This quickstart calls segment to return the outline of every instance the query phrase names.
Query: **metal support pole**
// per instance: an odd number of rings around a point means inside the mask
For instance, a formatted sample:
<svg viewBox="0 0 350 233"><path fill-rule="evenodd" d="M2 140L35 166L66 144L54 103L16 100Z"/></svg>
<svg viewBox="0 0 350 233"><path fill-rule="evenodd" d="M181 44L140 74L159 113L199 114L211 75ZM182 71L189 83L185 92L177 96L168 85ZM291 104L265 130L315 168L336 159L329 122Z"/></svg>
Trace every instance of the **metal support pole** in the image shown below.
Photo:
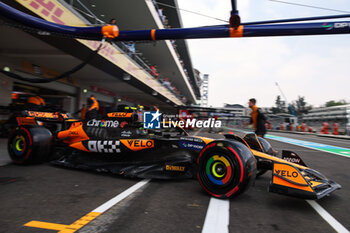
<svg viewBox="0 0 350 233"><path fill-rule="evenodd" d="M234 15L238 15L237 4L236 0L231 0L232 7L231 16Z"/></svg>
<svg viewBox="0 0 350 233"><path fill-rule="evenodd" d="M230 26L237 29L240 25L241 21L239 15L239 13L237 9L237 5L236 0L231 0L232 8L231 15L229 20Z"/></svg>

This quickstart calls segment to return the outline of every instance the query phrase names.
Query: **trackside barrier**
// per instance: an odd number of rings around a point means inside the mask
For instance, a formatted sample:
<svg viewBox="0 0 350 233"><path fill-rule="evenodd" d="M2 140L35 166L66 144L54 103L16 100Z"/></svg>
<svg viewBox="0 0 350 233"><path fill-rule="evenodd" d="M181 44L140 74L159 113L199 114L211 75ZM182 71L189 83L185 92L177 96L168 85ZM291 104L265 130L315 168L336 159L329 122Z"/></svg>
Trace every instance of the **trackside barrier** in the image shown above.
<svg viewBox="0 0 350 233"><path fill-rule="evenodd" d="M306 125L307 124L303 123L301 125L301 130L302 132L306 132Z"/></svg>
<svg viewBox="0 0 350 233"><path fill-rule="evenodd" d="M333 134L335 135L339 135L338 128L339 130L339 124L335 122L334 124L333 122Z"/></svg>
<svg viewBox="0 0 350 233"><path fill-rule="evenodd" d="M308 128L308 131L309 133L313 133L313 129L310 125Z"/></svg>
<svg viewBox="0 0 350 233"><path fill-rule="evenodd" d="M329 127L329 123L327 122L323 122L322 125L321 134L328 134Z"/></svg>

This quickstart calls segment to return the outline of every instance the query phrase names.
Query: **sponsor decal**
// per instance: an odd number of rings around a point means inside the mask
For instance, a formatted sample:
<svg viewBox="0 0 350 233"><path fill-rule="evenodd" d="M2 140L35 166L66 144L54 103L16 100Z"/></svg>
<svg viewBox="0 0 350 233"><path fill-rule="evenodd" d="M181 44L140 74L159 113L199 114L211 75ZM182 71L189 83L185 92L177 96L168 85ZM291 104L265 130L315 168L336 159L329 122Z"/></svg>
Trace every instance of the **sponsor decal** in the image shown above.
<svg viewBox="0 0 350 233"><path fill-rule="evenodd" d="M68 136L79 136L79 132L75 131L69 131L68 134Z"/></svg>
<svg viewBox="0 0 350 233"><path fill-rule="evenodd" d="M91 119L93 120L89 120L86 125L89 126L102 127L117 128L119 126L119 122L116 120L112 121L114 120L101 120Z"/></svg>
<svg viewBox="0 0 350 233"><path fill-rule="evenodd" d="M283 159L289 162L296 163L296 164L300 164L300 159L296 158L287 157L283 158Z"/></svg>
<svg viewBox="0 0 350 233"><path fill-rule="evenodd" d="M203 143L203 140L199 138L189 137L180 137L180 140L182 140L194 142Z"/></svg>
<svg viewBox="0 0 350 233"><path fill-rule="evenodd" d="M326 29L326 30L330 30L333 29L333 24L323 23L322 27Z"/></svg>
<svg viewBox="0 0 350 233"><path fill-rule="evenodd" d="M197 143L193 142L185 141L179 141L179 145L181 148L192 149L190 150L195 150L199 151L203 149L204 145L204 144Z"/></svg>
<svg viewBox="0 0 350 233"><path fill-rule="evenodd" d="M304 190L309 192L313 192L312 188L310 187L308 182L305 179L301 173L297 169L290 165L286 164L279 163L275 163L273 169L273 183L276 184L280 185L299 189Z"/></svg>
<svg viewBox="0 0 350 233"><path fill-rule="evenodd" d="M132 113L118 112L114 112L112 113L107 113L108 118L109 117L124 118L130 118L132 115Z"/></svg>
<svg viewBox="0 0 350 233"><path fill-rule="evenodd" d="M88 143L88 150L91 152L110 153L120 153L120 147L119 149L120 143L121 142L114 140L89 140Z"/></svg>
<svg viewBox="0 0 350 233"><path fill-rule="evenodd" d="M280 170L275 169L274 172L278 175L285 177L289 177L296 178L299 176L298 172L294 171Z"/></svg>
<svg viewBox="0 0 350 233"><path fill-rule="evenodd" d="M131 150L135 151L152 148L154 147L154 140L142 139L126 139L124 140L120 140L121 143Z"/></svg>
<svg viewBox="0 0 350 233"><path fill-rule="evenodd" d="M321 26L327 30L332 30L334 27L334 29L345 28L350 28L350 23L346 22L341 22L337 23L329 23L331 24L325 23Z"/></svg>
<svg viewBox="0 0 350 233"><path fill-rule="evenodd" d="M181 172L185 171L185 167L183 166L166 165L165 168L167 171L181 171Z"/></svg>
<svg viewBox="0 0 350 233"><path fill-rule="evenodd" d="M143 120L144 128L147 129L160 129L161 125L161 117L162 113L159 113L159 110L155 111L157 112L144 112L144 118L143 116L144 122Z"/></svg>
<svg viewBox="0 0 350 233"><path fill-rule="evenodd" d="M122 131L121 133L121 137L130 137L132 134L132 132L130 131Z"/></svg>

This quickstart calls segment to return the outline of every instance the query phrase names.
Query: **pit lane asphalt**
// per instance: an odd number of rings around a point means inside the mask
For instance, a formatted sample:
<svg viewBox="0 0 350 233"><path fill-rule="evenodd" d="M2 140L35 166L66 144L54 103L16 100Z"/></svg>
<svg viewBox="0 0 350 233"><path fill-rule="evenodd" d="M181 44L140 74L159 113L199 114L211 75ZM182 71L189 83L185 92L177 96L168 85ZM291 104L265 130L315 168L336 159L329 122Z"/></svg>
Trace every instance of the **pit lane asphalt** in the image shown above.
<svg viewBox="0 0 350 233"><path fill-rule="evenodd" d="M70 224L139 181L138 179L126 179L121 177L98 173L67 169L44 164L28 166L19 166L12 164L0 166L0 232L55 232L55 231L26 227L22 225L33 220L64 224ZM143 188L127 199L119 203L77 232L201 232L210 198L201 188L197 181L192 180L167 181L153 180ZM268 193L267 188L271 176L270 172L255 181L255 185L242 195L234 199L230 200L229 227L230 232L334 232L330 225L320 217L316 211L304 200ZM308 165L341 184L343 188L317 202L345 227L350 230L350 159L348 158L271 140L269 140L275 149L280 150L285 149L294 151L301 156ZM342 140L331 139L321 138L323 144L347 147ZM0 141L0 161L6 164L7 159L6 142ZM311 141L310 137L290 134L282 134L281 136ZM210 137L222 137L218 135L201 132L199 135Z"/></svg>

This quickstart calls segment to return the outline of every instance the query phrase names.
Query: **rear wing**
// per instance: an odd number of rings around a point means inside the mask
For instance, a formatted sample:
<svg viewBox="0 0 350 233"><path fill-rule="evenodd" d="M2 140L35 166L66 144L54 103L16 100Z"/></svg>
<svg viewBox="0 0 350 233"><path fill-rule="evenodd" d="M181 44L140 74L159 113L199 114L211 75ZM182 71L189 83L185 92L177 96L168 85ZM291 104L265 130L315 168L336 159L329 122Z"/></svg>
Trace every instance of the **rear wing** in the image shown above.
<svg viewBox="0 0 350 233"><path fill-rule="evenodd" d="M78 119L74 119L71 115L70 113L49 112L31 111L26 110L21 112L20 116L16 117L16 119L18 123L18 125L37 125L39 120L39 122L48 122L59 123L69 121L79 121Z"/></svg>
<svg viewBox="0 0 350 233"><path fill-rule="evenodd" d="M71 119L72 117L70 113L66 113L52 112L45 112L35 111L31 111L25 110L27 111L22 111L21 114L24 117L32 117L46 119Z"/></svg>

